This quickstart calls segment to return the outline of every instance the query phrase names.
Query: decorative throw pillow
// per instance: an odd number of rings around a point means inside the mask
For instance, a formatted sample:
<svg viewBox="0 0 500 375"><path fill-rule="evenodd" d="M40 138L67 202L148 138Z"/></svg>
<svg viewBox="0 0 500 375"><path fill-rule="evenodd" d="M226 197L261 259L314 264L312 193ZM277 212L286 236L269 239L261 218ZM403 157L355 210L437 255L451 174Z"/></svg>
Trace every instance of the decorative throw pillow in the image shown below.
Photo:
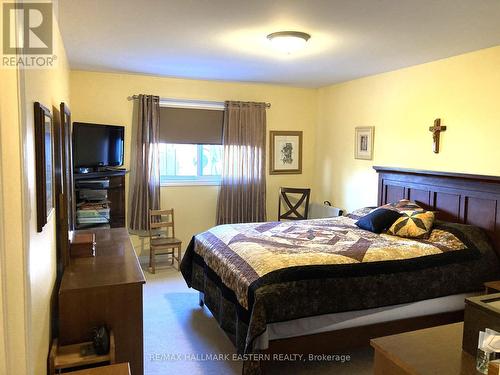
<svg viewBox="0 0 500 375"><path fill-rule="evenodd" d="M392 225L402 214L392 209L378 208L366 215L361 218L355 223L359 228L367 230L374 233L381 233Z"/></svg>
<svg viewBox="0 0 500 375"><path fill-rule="evenodd" d="M415 211L404 213L394 222L387 232L387 234L409 238L427 238L429 235L433 225L435 217L432 211Z"/></svg>
<svg viewBox="0 0 500 375"><path fill-rule="evenodd" d="M411 212L415 211L419 211L421 212L425 211L424 208L423 208L413 201L407 200L408 199L403 199L396 202L387 204L380 207L381 208L391 209L400 212L400 213L405 212L411 211Z"/></svg>
<svg viewBox="0 0 500 375"><path fill-rule="evenodd" d="M348 214L346 216L357 220L373 211L378 207L364 207L354 210Z"/></svg>

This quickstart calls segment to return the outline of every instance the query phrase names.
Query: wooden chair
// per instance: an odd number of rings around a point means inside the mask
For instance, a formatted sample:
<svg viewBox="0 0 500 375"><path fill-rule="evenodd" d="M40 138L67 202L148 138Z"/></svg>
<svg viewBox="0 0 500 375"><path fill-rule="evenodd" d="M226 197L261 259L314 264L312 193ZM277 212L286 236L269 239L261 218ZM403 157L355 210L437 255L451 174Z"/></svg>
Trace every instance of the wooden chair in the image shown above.
<svg viewBox="0 0 500 375"><path fill-rule="evenodd" d="M303 220L308 218L309 205L310 189L306 188L293 188L281 187L280 190L279 202L278 221L281 221L281 219L290 220ZM296 202L292 203L290 200L290 197L295 195L299 195ZM284 209L287 211L282 214L282 202L284 205ZM303 204L303 213L298 211Z"/></svg>
<svg viewBox="0 0 500 375"><path fill-rule="evenodd" d="M175 238L174 215L174 211L173 208L168 210L150 210L149 215L149 226L150 250L149 269L151 273L155 274L156 262L156 255L167 254L171 256L171 264L174 265L174 260L177 260L178 268L180 272L181 250L182 243L179 239ZM156 253L159 251L163 251L167 250L166 252ZM171 234L169 234L169 227L171 230Z"/></svg>

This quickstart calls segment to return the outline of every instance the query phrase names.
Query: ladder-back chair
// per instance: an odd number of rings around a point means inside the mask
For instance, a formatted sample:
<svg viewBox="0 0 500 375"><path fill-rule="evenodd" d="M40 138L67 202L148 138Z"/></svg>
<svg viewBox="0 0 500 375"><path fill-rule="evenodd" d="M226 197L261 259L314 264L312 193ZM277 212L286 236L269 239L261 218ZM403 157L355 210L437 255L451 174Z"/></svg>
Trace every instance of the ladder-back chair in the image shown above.
<svg viewBox="0 0 500 375"><path fill-rule="evenodd" d="M174 209L169 209L167 210L149 210L149 229L150 249L149 268L150 272L155 273L156 265L156 255L165 254L171 256L171 264L174 265L174 261L177 261L178 270L180 270L181 252L182 241L176 238L175 237L174 214Z"/></svg>

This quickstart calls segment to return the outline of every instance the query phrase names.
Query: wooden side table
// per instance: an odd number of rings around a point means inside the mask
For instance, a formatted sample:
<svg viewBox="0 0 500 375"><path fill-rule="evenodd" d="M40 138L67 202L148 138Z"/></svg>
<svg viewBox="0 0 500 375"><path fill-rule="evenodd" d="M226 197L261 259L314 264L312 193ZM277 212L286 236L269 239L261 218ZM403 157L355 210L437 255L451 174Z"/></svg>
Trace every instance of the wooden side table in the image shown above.
<svg viewBox="0 0 500 375"><path fill-rule="evenodd" d="M488 371L488 375L496 375L500 374L500 363L497 359L496 361L491 361L489 364Z"/></svg>
<svg viewBox="0 0 500 375"><path fill-rule="evenodd" d="M488 282L485 282L484 284L485 290L485 294L487 294L500 293L500 281L492 281Z"/></svg>
<svg viewBox="0 0 500 375"><path fill-rule="evenodd" d="M475 358L462 350L463 323L457 323L378 338L371 340L371 346L375 349L374 366L374 375L415 375L420 374L459 375L482 375L475 368Z"/></svg>
<svg viewBox="0 0 500 375"><path fill-rule="evenodd" d="M115 364L111 365L98 367L94 368L81 370L67 373L73 375L131 375L130 370L129 363L127 362L125 363Z"/></svg>
<svg viewBox="0 0 500 375"><path fill-rule="evenodd" d="M103 364L111 364L115 363L115 343L113 331L110 331L110 349L108 354L102 355L95 354L88 348L92 348L92 342L85 342L77 344L60 346L58 340L54 339L49 356L49 375L53 375L62 370L77 367L102 363ZM88 354L83 352L88 351Z"/></svg>

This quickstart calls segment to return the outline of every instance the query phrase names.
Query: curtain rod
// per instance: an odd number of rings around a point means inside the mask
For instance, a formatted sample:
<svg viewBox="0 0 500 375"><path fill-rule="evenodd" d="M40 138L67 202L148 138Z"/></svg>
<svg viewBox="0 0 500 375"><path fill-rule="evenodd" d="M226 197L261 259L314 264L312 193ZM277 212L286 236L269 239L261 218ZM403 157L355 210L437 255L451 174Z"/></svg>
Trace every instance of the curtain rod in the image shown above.
<svg viewBox="0 0 500 375"><path fill-rule="evenodd" d="M224 102L208 101L202 100L182 99L178 99L160 98L160 101L171 102L188 102L194 103L199 102L203 104L224 105ZM133 96L128 96L127 99L129 101L134 100L139 98L139 95L131 95ZM271 107L271 103L265 103L265 108L269 108Z"/></svg>

